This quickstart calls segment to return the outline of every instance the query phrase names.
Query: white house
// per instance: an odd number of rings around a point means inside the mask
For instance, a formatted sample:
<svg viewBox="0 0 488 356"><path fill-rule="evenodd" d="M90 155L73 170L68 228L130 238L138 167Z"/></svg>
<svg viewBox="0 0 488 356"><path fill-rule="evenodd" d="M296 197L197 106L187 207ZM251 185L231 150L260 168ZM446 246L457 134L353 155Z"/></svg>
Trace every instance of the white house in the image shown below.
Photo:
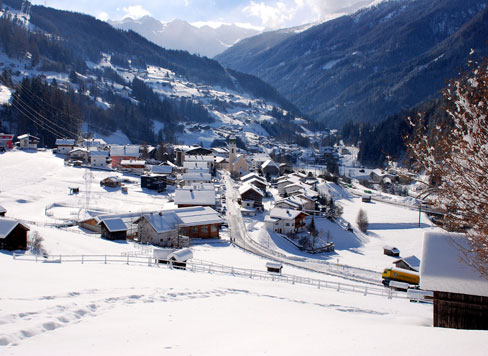
<svg viewBox="0 0 488 356"><path fill-rule="evenodd" d="M270 211L270 215L265 220L265 222L267 229L281 234L289 235L304 231L306 226L305 221L307 214L301 211L288 209L274 208Z"/></svg>
<svg viewBox="0 0 488 356"><path fill-rule="evenodd" d="M19 141L19 148L24 149L37 149L39 144L40 140L39 138L29 134L25 134L17 137Z"/></svg>
<svg viewBox="0 0 488 356"><path fill-rule="evenodd" d="M57 149L57 153L62 154L67 154L71 151L72 151L75 145L75 140L73 139L69 139L63 138L65 139L56 139L56 140L55 144Z"/></svg>
<svg viewBox="0 0 488 356"><path fill-rule="evenodd" d="M109 156L109 152L105 151L91 150L90 152L89 150L90 163L92 167L97 167L102 168L107 167L108 160Z"/></svg>
<svg viewBox="0 0 488 356"><path fill-rule="evenodd" d="M139 231L138 235L142 243L149 243L165 247L185 247L189 245L189 238L219 238L219 228L223 220L216 211L208 207L192 207L173 210L165 210L158 213L145 214L135 222L139 224Z"/></svg>

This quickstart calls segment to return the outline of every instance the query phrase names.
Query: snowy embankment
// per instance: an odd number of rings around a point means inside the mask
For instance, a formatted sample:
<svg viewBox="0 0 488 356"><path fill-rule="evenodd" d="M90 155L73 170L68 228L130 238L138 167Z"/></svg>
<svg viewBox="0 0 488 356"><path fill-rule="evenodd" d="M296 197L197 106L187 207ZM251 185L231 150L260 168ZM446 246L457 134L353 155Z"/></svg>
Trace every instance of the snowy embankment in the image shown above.
<svg viewBox="0 0 488 356"><path fill-rule="evenodd" d="M415 347L421 354L468 355L481 355L484 333L431 328L431 306L411 303L407 301L339 292L300 286L173 270L117 265L46 264L18 261L2 254L0 258L0 278L9 285L0 291L0 344L4 355L97 355L108 354L131 355L210 355L221 354L244 355L295 355L299 354L322 355L324 350L337 354L357 354L359 349L362 355L386 355L395 349L395 354L408 355L415 339ZM410 335L406 338L383 337L391 334L393 329L397 335Z"/></svg>

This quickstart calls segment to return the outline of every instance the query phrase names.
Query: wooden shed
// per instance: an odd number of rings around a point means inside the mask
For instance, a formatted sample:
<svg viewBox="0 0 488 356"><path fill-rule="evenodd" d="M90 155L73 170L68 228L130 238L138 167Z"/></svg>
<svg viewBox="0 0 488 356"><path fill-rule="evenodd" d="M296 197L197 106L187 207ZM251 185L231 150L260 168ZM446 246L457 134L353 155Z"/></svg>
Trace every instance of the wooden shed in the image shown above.
<svg viewBox="0 0 488 356"><path fill-rule="evenodd" d="M400 253L400 252L396 247L392 246L383 246L384 254L390 256L395 257L399 257Z"/></svg>
<svg viewBox="0 0 488 356"><path fill-rule="evenodd" d="M27 225L15 220L2 218L0 221L0 249L13 251L14 250L27 250L27 234L30 229Z"/></svg>
<svg viewBox="0 0 488 356"><path fill-rule="evenodd" d="M488 330L488 279L484 277L472 266L466 262L466 258L471 257L462 250L468 248L466 237L462 234L430 233L425 234L424 238L422 262L420 274L420 287L425 290L434 291L433 326L447 328L481 330Z"/></svg>
<svg viewBox="0 0 488 356"><path fill-rule="evenodd" d="M283 266L281 263L273 262L267 262L266 265L267 272L272 273L276 273L281 274Z"/></svg>
<svg viewBox="0 0 488 356"><path fill-rule="evenodd" d="M102 220L99 224L101 227L101 232L102 238L109 240L125 240L127 237L127 233L128 229L126 225L121 218L115 218L111 219L106 219Z"/></svg>

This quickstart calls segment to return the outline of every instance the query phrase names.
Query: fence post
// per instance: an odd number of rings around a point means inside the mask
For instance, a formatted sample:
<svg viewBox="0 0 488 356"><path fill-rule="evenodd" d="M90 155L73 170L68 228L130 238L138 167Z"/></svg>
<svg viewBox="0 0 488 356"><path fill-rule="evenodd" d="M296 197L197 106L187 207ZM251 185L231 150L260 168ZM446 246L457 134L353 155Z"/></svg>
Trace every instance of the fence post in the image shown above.
<svg viewBox="0 0 488 356"><path fill-rule="evenodd" d="M171 260L169 260L169 267L172 271L173 267L173 261Z"/></svg>
<svg viewBox="0 0 488 356"><path fill-rule="evenodd" d="M104 263L107 264L107 255L104 255Z"/></svg>
<svg viewBox="0 0 488 356"><path fill-rule="evenodd" d="M127 256L127 265L129 265L129 258L130 258L128 254Z"/></svg>
<svg viewBox="0 0 488 356"><path fill-rule="evenodd" d="M366 286L365 289L364 295L367 296L368 292L368 288Z"/></svg>
<svg viewBox="0 0 488 356"><path fill-rule="evenodd" d="M60 255L59 260L61 264L62 262L62 255Z"/></svg>
<svg viewBox="0 0 488 356"><path fill-rule="evenodd" d="M85 263L84 262L84 255L81 255L81 264Z"/></svg>
<svg viewBox="0 0 488 356"><path fill-rule="evenodd" d="M294 286L295 282L295 275L293 275L292 283Z"/></svg>
<svg viewBox="0 0 488 356"><path fill-rule="evenodd" d="M210 275L211 271L211 266L209 266L208 274L209 273Z"/></svg>
<svg viewBox="0 0 488 356"><path fill-rule="evenodd" d="M253 271L251 268L250 273L250 277L252 280L253 276Z"/></svg>
<svg viewBox="0 0 488 356"><path fill-rule="evenodd" d="M148 266L151 266L151 259L152 258L148 257Z"/></svg>
<svg viewBox="0 0 488 356"><path fill-rule="evenodd" d="M340 291L340 285L341 287L340 281L338 284L337 291Z"/></svg>
<svg viewBox="0 0 488 356"><path fill-rule="evenodd" d="M321 282L322 281L318 280L318 289L322 288L321 287Z"/></svg>
<svg viewBox="0 0 488 356"><path fill-rule="evenodd" d="M392 299L392 292L390 288L388 291L388 299Z"/></svg>
<svg viewBox="0 0 488 356"><path fill-rule="evenodd" d="M14 251L13 254L13 258L15 261L16 256Z"/></svg>
<svg viewBox="0 0 488 356"><path fill-rule="evenodd" d="M37 264L38 260L38 255L37 254L35 256L36 258L35 259Z"/></svg>

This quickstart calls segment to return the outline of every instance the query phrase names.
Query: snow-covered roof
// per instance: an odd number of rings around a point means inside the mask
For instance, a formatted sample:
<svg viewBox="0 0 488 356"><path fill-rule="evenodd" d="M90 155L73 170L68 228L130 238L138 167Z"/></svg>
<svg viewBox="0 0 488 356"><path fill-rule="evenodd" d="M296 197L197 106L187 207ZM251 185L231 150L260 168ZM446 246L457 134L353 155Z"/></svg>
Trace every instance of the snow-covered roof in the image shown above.
<svg viewBox="0 0 488 356"><path fill-rule="evenodd" d="M8 219L4 218L0 218L0 238L3 239L7 237L19 224L23 227L28 231L30 230L29 227L23 224L16 220Z"/></svg>
<svg viewBox="0 0 488 356"><path fill-rule="evenodd" d="M107 228L110 232L118 232L127 231L128 229L126 225L121 218L107 218L109 219L105 219L101 220L99 224L104 223Z"/></svg>
<svg viewBox="0 0 488 356"><path fill-rule="evenodd" d="M73 139L56 139L56 143L55 141L56 146L74 146L75 144L75 140Z"/></svg>
<svg viewBox="0 0 488 356"><path fill-rule="evenodd" d="M179 222L176 215L173 211L163 211L159 213L144 214L143 217L147 220L157 233L160 233L174 230Z"/></svg>
<svg viewBox="0 0 488 356"><path fill-rule="evenodd" d="M191 173L186 173L182 175L182 179L185 181L211 181L211 176L209 173L197 172L189 172Z"/></svg>
<svg viewBox="0 0 488 356"><path fill-rule="evenodd" d="M145 166L145 161L141 160L122 160L120 164L124 166Z"/></svg>
<svg viewBox="0 0 488 356"><path fill-rule="evenodd" d="M126 145L122 146L118 145L112 145L110 149L110 155L113 157L139 157L140 147L137 145Z"/></svg>
<svg viewBox="0 0 488 356"><path fill-rule="evenodd" d="M213 224L218 224L223 223L223 220L216 211L211 208L207 207L193 207L195 208L179 209L176 212L176 214L181 223L180 226L193 226Z"/></svg>
<svg viewBox="0 0 488 356"><path fill-rule="evenodd" d="M289 209L275 208L273 208L270 212L270 217L273 218L287 220L298 218L297 217L304 212L301 211Z"/></svg>
<svg viewBox="0 0 488 356"><path fill-rule="evenodd" d="M185 189L190 190L188 189L199 190L206 190L215 191L215 187L214 184L210 183L206 183L200 182L198 183L194 183L187 185L182 186L180 189Z"/></svg>
<svg viewBox="0 0 488 356"><path fill-rule="evenodd" d="M90 150L89 153L90 156L95 157L108 157L109 153L108 151Z"/></svg>
<svg viewBox="0 0 488 356"><path fill-rule="evenodd" d="M88 153L88 150L85 148L79 147L77 147L75 148L69 152L70 154L75 152L79 152Z"/></svg>
<svg viewBox="0 0 488 356"><path fill-rule="evenodd" d="M417 257L412 255L404 258L399 259L393 262L395 264L401 261L402 261L406 264L411 268L417 271L419 271L420 265L420 261Z"/></svg>
<svg viewBox="0 0 488 356"><path fill-rule="evenodd" d="M157 233L160 233L175 230L179 226L195 226L213 224L221 224L223 220L216 211L208 207L191 207L187 208L183 208L172 210L166 210L156 213L144 214L143 217L150 223Z"/></svg>
<svg viewBox="0 0 488 356"><path fill-rule="evenodd" d="M283 199L275 202L275 206L281 205L284 204L292 208L298 209L300 206L301 205L297 203L288 199Z"/></svg>
<svg viewBox="0 0 488 356"><path fill-rule="evenodd" d="M194 156L188 155L190 156L185 156L185 162L206 162L204 163L210 162L214 162L215 160L214 156Z"/></svg>
<svg viewBox="0 0 488 356"><path fill-rule="evenodd" d="M17 137L18 140L19 138L19 140L31 138L37 140L41 140L37 137L29 134L24 134Z"/></svg>
<svg viewBox="0 0 488 356"><path fill-rule="evenodd" d="M173 170L173 168L174 167L162 165L164 166L151 166L151 172L154 174L171 174Z"/></svg>
<svg viewBox="0 0 488 356"><path fill-rule="evenodd" d="M193 254L191 250L192 249L186 248L184 249L177 250L169 254L167 257L168 260L174 260L177 262L185 262L188 260L193 258Z"/></svg>
<svg viewBox="0 0 488 356"><path fill-rule="evenodd" d="M420 275L420 287L425 290L464 294L488 297L488 279L482 277L480 273L472 266L466 263L466 257L462 250L468 247L467 243L466 236L462 234L454 234L427 232L424 237L422 260Z"/></svg>
<svg viewBox="0 0 488 356"><path fill-rule="evenodd" d="M204 190L182 189L177 189L175 192L174 203L177 205L215 205L215 189L209 190Z"/></svg>
<svg viewBox="0 0 488 356"><path fill-rule="evenodd" d="M183 167L190 170L204 170L208 171L208 166L207 162L202 162L192 161L188 162L186 160L183 164Z"/></svg>
<svg viewBox="0 0 488 356"><path fill-rule="evenodd" d="M248 181L252 179L257 179L264 180L264 178L255 173L250 173L240 177L240 179L243 183L244 182Z"/></svg>
<svg viewBox="0 0 488 356"><path fill-rule="evenodd" d="M263 197L265 196L265 192L264 194L260 189L253 185L249 184L246 184L239 188L239 193L240 195L244 194L249 191L252 190L254 191Z"/></svg>
<svg viewBox="0 0 488 356"><path fill-rule="evenodd" d="M264 169L268 167L274 167L279 170L279 166L273 161L272 160L268 160L264 162L261 166L262 169Z"/></svg>
<svg viewBox="0 0 488 356"><path fill-rule="evenodd" d="M256 178L252 178L254 179L251 179L245 182L248 184L260 183L261 184L267 186L267 182L262 180L263 179Z"/></svg>

